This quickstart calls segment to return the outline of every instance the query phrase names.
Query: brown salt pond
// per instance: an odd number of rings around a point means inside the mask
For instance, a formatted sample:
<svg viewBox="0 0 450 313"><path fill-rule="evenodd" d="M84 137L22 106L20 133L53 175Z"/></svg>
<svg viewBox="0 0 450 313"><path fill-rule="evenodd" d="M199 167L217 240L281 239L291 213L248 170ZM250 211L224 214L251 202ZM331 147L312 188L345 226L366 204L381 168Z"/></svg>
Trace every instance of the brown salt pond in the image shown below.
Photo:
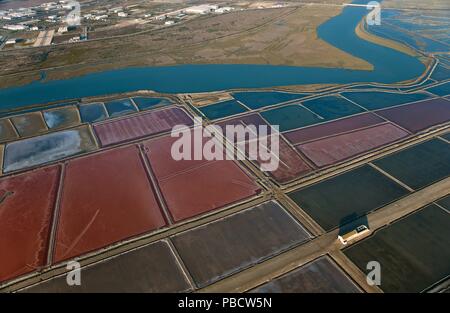
<svg viewBox="0 0 450 313"><path fill-rule="evenodd" d="M0 142L4 142L13 140L18 138L18 135L17 135L11 122L9 119L1 119L0 122Z"/></svg>
<svg viewBox="0 0 450 313"><path fill-rule="evenodd" d="M60 212L56 238L54 263L95 250L125 239L160 228L166 225L160 207L146 173L137 147L132 146L113 150L70 161L66 165L61 197Z"/></svg>
<svg viewBox="0 0 450 313"><path fill-rule="evenodd" d="M288 273L256 288L251 292L258 293L360 293L361 291L353 282L338 266L329 256L323 256Z"/></svg>
<svg viewBox="0 0 450 313"><path fill-rule="evenodd" d="M270 201L227 217L176 235L171 238L179 254L198 287L203 287L284 251L307 241L310 237L307 231L276 202Z"/></svg>
<svg viewBox="0 0 450 313"><path fill-rule="evenodd" d="M0 282L11 279L26 273L34 271L45 265L49 246L50 226L52 222L53 212L59 180L60 172L60 166L54 166L37 170L13 177L4 178L0 180L0 249L2 256L0 260Z"/></svg>
<svg viewBox="0 0 450 313"><path fill-rule="evenodd" d="M41 112L32 112L28 113L12 117L11 116L11 120L17 130L19 135L22 137L34 136L43 133L47 131L47 127L43 118Z"/></svg>
<svg viewBox="0 0 450 313"><path fill-rule="evenodd" d="M90 293L111 292L115 293L130 292L189 292L191 288L183 272L170 247L166 241L159 241L150 245L119 255L108 260L85 267L81 268L81 285L69 286L66 281L66 275L60 276L31 287L23 291L25 292L38 293L68 293L72 292L81 293Z"/></svg>

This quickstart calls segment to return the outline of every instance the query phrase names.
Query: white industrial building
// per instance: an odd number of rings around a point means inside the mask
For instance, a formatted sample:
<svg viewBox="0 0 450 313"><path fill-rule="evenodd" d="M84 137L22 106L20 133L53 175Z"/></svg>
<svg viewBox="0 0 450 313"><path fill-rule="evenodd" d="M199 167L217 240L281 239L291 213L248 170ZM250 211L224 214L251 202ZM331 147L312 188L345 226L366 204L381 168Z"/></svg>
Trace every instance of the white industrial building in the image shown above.
<svg viewBox="0 0 450 313"><path fill-rule="evenodd" d="M214 12L214 13L221 14L225 13L230 12L235 9L232 7L222 7L217 9Z"/></svg>
<svg viewBox="0 0 450 313"><path fill-rule="evenodd" d="M116 8L112 8L107 11L109 12L118 13L123 11L123 8L121 7L114 7Z"/></svg>
<svg viewBox="0 0 450 313"><path fill-rule="evenodd" d="M8 15L13 18L19 18L35 16L36 14L36 12L30 9L21 8L21 9L16 10L9 13Z"/></svg>
<svg viewBox="0 0 450 313"><path fill-rule="evenodd" d="M47 2L49 3L44 3L39 6L41 7L48 11L49 10L58 8L57 7L57 3L55 2Z"/></svg>
<svg viewBox="0 0 450 313"><path fill-rule="evenodd" d="M108 19L109 16L107 15L101 15L97 16L94 16L93 19L96 20L104 20Z"/></svg>
<svg viewBox="0 0 450 313"><path fill-rule="evenodd" d="M16 31L20 30L24 30L28 28L27 26L21 25L4 25L3 28L4 29Z"/></svg>
<svg viewBox="0 0 450 313"><path fill-rule="evenodd" d="M212 12L218 9L219 7L218 5L214 5L204 4L205 5L201 5L189 7L185 9L184 8L185 13L190 14L207 14Z"/></svg>

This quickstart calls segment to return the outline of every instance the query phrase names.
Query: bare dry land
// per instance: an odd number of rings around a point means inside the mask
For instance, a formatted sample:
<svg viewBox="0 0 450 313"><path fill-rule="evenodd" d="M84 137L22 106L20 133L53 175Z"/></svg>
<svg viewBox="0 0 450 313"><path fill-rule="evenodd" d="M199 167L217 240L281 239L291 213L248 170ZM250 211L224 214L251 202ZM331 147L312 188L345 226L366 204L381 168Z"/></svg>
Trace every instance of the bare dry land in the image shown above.
<svg viewBox="0 0 450 313"><path fill-rule="evenodd" d="M147 66L180 64L239 63L332 67L370 70L373 66L362 60L354 57L328 44L317 37L316 27L341 11L340 7L303 6L274 9L261 9L238 11L228 14L202 16L189 21L161 29L113 37L106 39L89 41L72 45L60 45L35 49L18 49L11 51L2 51L0 59L0 75L7 75L0 78L1 86L7 86L29 82L36 78L36 71L44 69L48 71L48 79L58 79L71 77L91 72L129 66Z"/></svg>

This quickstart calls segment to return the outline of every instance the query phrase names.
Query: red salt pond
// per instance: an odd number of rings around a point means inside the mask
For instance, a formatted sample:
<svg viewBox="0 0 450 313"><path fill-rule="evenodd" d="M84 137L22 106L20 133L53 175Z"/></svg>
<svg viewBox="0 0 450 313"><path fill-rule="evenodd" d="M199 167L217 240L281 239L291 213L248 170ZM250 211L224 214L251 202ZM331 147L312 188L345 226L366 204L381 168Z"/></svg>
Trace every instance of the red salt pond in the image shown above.
<svg viewBox="0 0 450 313"><path fill-rule="evenodd" d="M304 176L312 171L312 168L299 156L297 152L282 139L280 137L279 144L280 142L279 151L279 167L275 171L269 172L272 177L279 183L285 183L299 177Z"/></svg>
<svg viewBox="0 0 450 313"><path fill-rule="evenodd" d="M304 176L309 173L313 171L312 167L308 165L306 161L281 137L279 137L279 151L278 155L273 154L272 158L278 158L278 166L275 170L266 172L273 178L280 184L286 183L300 177ZM246 148L249 152L254 149L264 149L263 147L247 144ZM267 144L270 149L273 138L274 137L270 137L269 139L262 141L263 145ZM266 161L262 161L259 157L256 161L259 165L269 163ZM257 151L253 152L257 154Z"/></svg>
<svg viewBox="0 0 450 313"><path fill-rule="evenodd" d="M57 232L54 261L57 262L95 250L125 239L163 227L166 223L163 216L146 173L137 146L121 148L70 161L66 166L61 199L60 217Z"/></svg>
<svg viewBox="0 0 450 313"><path fill-rule="evenodd" d="M279 143L279 155L274 157L279 157L279 167L274 171L268 172L277 182L282 184L293 180L294 179L306 175L313 170L292 147L280 136ZM245 138L246 142L257 140L257 136L262 134L259 131L259 126L269 126L261 117L259 114L251 114L222 122L219 125L225 133L226 126L231 125L235 126L238 125L247 126L251 125L255 127L256 131ZM260 148L257 146L253 146L246 143L246 155L249 155L249 148ZM257 164L265 163L260 160L256 160ZM268 129L267 134L272 133L273 129ZM267 140L270 148L271 139ZM238 142L238 138L235 135L234 140Z"/></svg>
<svg viewBox="0 0 450 313"><path fill-rule="evenodd" d="M100 141L102 146L107 146L160 133L171 130L174 125L192 125L192 120L185 111L179 108L172 107L170 108L148 112L130 117L109 121L94 125L94 129Z"/></svg>
<svg viewBox="0 0 450 313"><path fill-rule="evenodd" d="M382 123L385 121L381 118L371 113L365 113L359 115L330 122L314 126L304 128L284 133L283 135L291 142L295 145L324 137L354 130Z"/></svg>
<svg viewBox="0 0 450 313"><path fill-rule="evenodd" d="M171 144L178 139L167 136L158 139L146 141L144 145L146 153L170 212L174 221L179 221L235 203L255 195L261 190L244 171L233 161L222 160L214 161L174 160L171 155Z"/></svg>
<svg viewBox="0 0 450 313"><path fill-rule="evenodd" d="M414 133L430 128L430 127L445 123L450 121L450 101L440 98L434 99L393 108L377 111L378 114L406 129Z"/></svg>
<svg viewBox="0 0 450 313"><path fill-rule="evenodd" d="M303 153L319 167L330 165L351 158L368 151L396 141L407 136L407 132L389 123L383 124L364 129L325 138L303 144L296 146Z"/></svg>
<svg viewBox="0 0 450 313"><path fill-rule="evenodd" d="M57 192L60 173L59 165L41 169L17 176L0 179L0 249L1 253L0 262L0 282L14 278L18 276L35 270L45 265L48 251L50 231L50 226L52 222L53 210Z"/></svg>

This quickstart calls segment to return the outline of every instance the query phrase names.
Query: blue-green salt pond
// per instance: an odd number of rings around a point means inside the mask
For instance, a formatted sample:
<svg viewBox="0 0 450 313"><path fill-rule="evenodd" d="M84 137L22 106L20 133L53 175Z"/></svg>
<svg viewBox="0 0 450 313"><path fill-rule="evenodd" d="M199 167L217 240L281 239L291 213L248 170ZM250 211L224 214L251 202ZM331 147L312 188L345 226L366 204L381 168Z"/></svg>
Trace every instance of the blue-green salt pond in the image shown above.
<svg viewBox="0 0 450 313"><path fill-rule="evenodd" d="M324 120L300 105L294 104L262 112L261 115L272 125L279 125L279 130L283 132L284 131L307 126L321 122L325 121Z"/></svg>
<svg viewBox="0 0 450 313"><path fill-rule="evenodd" d="M252 109L256 109L285 102L299 99L304 98L308 94L304 94L281 92L266 92L238 92L231 94L234 98L244 104L248 107Z"/></svg>
<svg viewBox="0 0 450 313"><path fill-rule="evenodd" d="M79 106L79 110L82 121L82 122L87 123L91 123L101 121L107 118L108 118L108 114L103 104L101 103L92 103L88 104L84 104Z"/></svg>
<svg viewBox="0 0 450 313"><path fill-rule="evenodd" d="M233 99L234 100L229 100L197 108L209 119L213 120L222 118L234 115L248 111L249 110L240 104L240 103Z"/></svg>
<svg viewBox="0 0 450 313"><path fill-rule="evenodd" d="M133 97L132 99L139 109L140 110L146 110L162 106L173 104L173 103L170 99L166 98L152 97Z"/></svg>
<svg viewBox="0 0 450 313"><path fill-rule="evenodd" d="M105 102L105 106L107 110L110 117L114 117L126 115L132 113L137 112L136 108L133 104L130 99L126 98L125 99L113 100L114 101Z"/></svg>
<svg viewBox="0 0 450 313"><path fill-rule="evenodd" d="M92 134L87 126L83 126L79 128L49 133L44 135L21 140L7 144L5 148L3 170L6 173L48 163L53 161L62 159L71 156L90 151L95 150L96 146Z"/></svg>
<svg viewBox="0 0 450 313"><path fill-rule="evenodd" d="M420 101L430 98L430 96L424 93L416 93L406 94L387 92L346 92L341 94L352 101L369 110L375 110L394 106L413 102Z"/></svg>
<svg viewBox="0 0 450 313"><path fill-rule="evenodd" d="M326 120L331 120L352 115L364 112L365 110L358 106L340 97L334 96L328 96L303 102L304 106L322 117Z"/></svg>
<svg viewBox="0 0 450 313"><path fill-rule="evenodd" d="M439 96L445 96L450 94L450 82L449 82L436 86L426 89L427 91Z"/></svg>

